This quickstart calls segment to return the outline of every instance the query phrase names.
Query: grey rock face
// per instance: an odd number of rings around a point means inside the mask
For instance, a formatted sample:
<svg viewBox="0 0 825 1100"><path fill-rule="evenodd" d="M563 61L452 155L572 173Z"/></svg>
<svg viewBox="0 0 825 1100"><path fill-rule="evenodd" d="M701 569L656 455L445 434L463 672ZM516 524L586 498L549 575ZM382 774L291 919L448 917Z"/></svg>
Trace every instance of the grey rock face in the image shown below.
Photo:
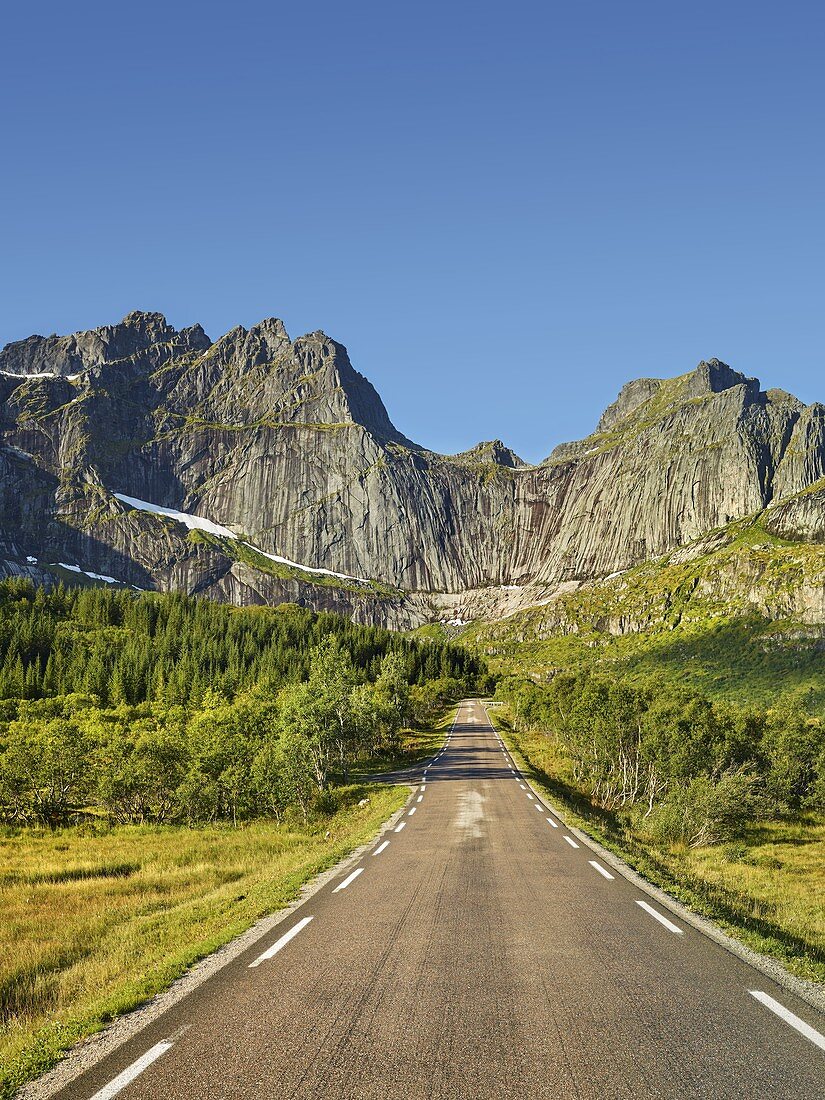
<svg viewBox="0 0 825 1100"><path fill-rule="evenodd" d="M825 473L825 411L777 391L761 392L758 383L714 359L677 379L629 382L586 441L561 446L539 467L528 467L498 440L457 456L441 456L413 443L395 429L374 387L352 367L345 348L319 331L291 342L280 320L268 319L248 330L236 328L212 344L198 325L177 333L160 314L131 313L120 324L66 337L30 337L0 351L3 443L0 452L0 536L29 553L64 562L73 553L82 566L141 586L178 587L240 602L305 599L370 620L406 625L426 619L429 594L549 586L606 575L680 546L717 527L806 488ZM123 507L113 492L203 516L246 536L256 547L305 565L370 579L409 593L406 599L385 594L381 598L262 574L217 548L193 542L181 526Z"/></svg>
<svg viewBox="0 0 825 1100"><path fill-rule="evenodd" d="M32 336L25 340L9 344L0 353L0 370L25 375L48 372L64 376L121 360L134 359L154 348L158 355L165 344L181 352L205 350L211 342L198 324L178 332L169 326L162 314L132 312L119 324L61 337Z"/></svg>

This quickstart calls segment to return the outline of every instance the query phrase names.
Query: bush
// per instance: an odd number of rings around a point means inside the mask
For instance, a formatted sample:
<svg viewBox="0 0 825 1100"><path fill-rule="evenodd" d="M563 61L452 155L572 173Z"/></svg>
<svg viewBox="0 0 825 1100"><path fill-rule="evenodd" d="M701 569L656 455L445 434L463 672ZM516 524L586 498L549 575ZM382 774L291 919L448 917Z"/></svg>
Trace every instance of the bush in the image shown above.
<svg viewBox="0 0 825 1100"><path fill-rule="evenodd" d="M761 815L763 801L758 789L758 777L744 767L728 770L716 781L705 775L697 776L687 784L673 787L647 820L649 832L659 843L680 844L693 848L716 844L733 837L745 821Z"/></svg>

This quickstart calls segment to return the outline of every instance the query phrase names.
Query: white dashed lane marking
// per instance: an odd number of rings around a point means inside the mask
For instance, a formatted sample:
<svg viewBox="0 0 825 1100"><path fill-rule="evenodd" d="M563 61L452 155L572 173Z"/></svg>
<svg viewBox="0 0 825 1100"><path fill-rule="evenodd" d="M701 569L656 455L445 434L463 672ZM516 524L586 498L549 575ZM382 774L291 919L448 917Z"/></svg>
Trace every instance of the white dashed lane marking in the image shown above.
<svg viewBox="0 0 825 1100"><path fill-rule="evenodd" d="M572 848L577 849L579 848L579 844L573 840L570 836L566 835L565 834L564 839Z"/></svg>
<svg viewBox="0 0 825 1100"><path fill-rule="evenodd" d="M373 852L373 856L376 856L382 853L389 845L389 841L385 841Z"/></svg>
<svg viewBox="0 0 825 1100"><path fill-rule="evenodd" d="M812 1042L821 1049L825 1051L825 1036L816 1030L777 1001L764 992L756 990L749 990L752 996L772 1012Z"/></svg>
<svg viewBox="0 0 825 1100"><path fill-rule="evenodd" d="M249 964L249 968L254 968L258 966L263 962L271 958L290 942L302 929L312 921L313 917L309 916L302 919L286 933L282 936L268 949L264 952L253 962Z"/></svg>
<svg viewBox="0 0 825 1100"><path fill-rule="evenodd" d="M110 1100L114 1097L133 1081L149 1066L166 1052L173 1045L171 1041L165 1040L160 1042L151 1048L110 1082L93 1095L92 1100Z"/></svg>
<svg viewBox="0 0 825 1100"><path fill-rule="evenodd" d="M643 900L636 899L636 904L646 911L651 916L670 931L675 934L679 935L683 935L683 930L668 919Z"/></svg>
<svg viewBox="0 0 825 1100"><path fill-rule="evenodd" d="M338 892L345 889L363 872L364 868L360 867L354 871L342 882L336 887L333 892Z"/></svg>
<svg viewBox="0 0 825 1100"><path fill-rule="evenodd" d="M588 860L589 864L603 877L608 880L614 880L614 876L595 860Z"/></svg>

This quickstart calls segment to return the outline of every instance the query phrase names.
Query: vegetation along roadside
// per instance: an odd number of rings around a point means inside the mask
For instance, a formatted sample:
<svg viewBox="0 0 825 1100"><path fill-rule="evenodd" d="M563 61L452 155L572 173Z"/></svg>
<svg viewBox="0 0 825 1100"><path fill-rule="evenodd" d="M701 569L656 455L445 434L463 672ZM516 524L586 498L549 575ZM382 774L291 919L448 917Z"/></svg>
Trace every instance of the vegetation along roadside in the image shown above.
<svg viewBox="0 0 825 1100"><path fill-rule="evenodd" d="M0 1098L50 1066L70 1044L169 985L193 963L296 896L302 884L368 839L406 799L406 788L366 782L366 775L409 764L437 740L446 702L489 683L482 664L464 650L446 643L417 641L296 607L237 609L179 596L60 588L47 592L14 580L0 584L0 961Z"/></svg>
<svg viewBox="0 0 825 1100"><path fill-rule="evenodd" d="M825 981L825 733L820 718L809 715L799 701L760 711L723 704L687 690L656 693L602 675L560 674L544 685L512 678L499 684L499 695L506 705L490 713L531 780L565 810L566 817L618 854L646 878L721 925L753 949L778 959L792 972L808 980Z"/></svg>

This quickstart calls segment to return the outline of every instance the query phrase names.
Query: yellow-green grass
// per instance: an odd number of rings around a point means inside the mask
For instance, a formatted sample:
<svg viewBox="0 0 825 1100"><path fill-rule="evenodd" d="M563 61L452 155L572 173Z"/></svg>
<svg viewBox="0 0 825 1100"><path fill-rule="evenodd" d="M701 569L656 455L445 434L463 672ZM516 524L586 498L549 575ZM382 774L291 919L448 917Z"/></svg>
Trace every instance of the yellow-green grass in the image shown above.
<svg viewBox="0 0 825 1100"><path fill-rule="evenodd" d="M657 845L644 831L644 823L619 818L596 807L573 782L569 762L555 738L539 732L513 732L506 708L494 708L489 713L516 760L534 785L563 810L568 823L579 827L622 858L639 873L758 952L780 960L788 970L805 979L825 982L825 815L809 813L793 819L745 824L734 842L699 848Z"/></svg>
<svg viewBox="0 0 825 1100"><path fill-rule="evenodd" d="M360 775L370 776L389 771L396 771L413 765L434 755L443 743L455 717L456 707L451 707L440 719L431 721L425 727L405 730L402 735L400 749L396 753L382 757L372 757L367 765L361 766L357 769Z"/></svg>
<svg viewBox="0 0 825 1100"><path fill-rule="evenodd" d="M459 637L486 659L490 673L534 678L540 682L560 669L599 672L644 687L679 686L732 704L769 708L783 692L804 695L808 708L825 714L825 688L821 674L820 629L804 620L799 591L820 589L825 579L825 545L790 541L770 533L759 516L739 520L710 533L687 553L683 549L643 563L624 572L588 583L576 590L498 621L473 623Z"/></svg>
<svg viewBox="0 0 825 1100"><path fill-rule="evenodd" d="M220 826L191 829L165 826L120 827L98 832L23 830L0 836L0 1096L7 1099L18 1085L49 1068L69 1045L168 986L192 964L243 932L257 919L290 903L304 883L370 838L408 796L408 788L373 785L339 789L337 812L303 823L256 822L236 829ZM367 795L368 805L356 805Z"/></svg>

